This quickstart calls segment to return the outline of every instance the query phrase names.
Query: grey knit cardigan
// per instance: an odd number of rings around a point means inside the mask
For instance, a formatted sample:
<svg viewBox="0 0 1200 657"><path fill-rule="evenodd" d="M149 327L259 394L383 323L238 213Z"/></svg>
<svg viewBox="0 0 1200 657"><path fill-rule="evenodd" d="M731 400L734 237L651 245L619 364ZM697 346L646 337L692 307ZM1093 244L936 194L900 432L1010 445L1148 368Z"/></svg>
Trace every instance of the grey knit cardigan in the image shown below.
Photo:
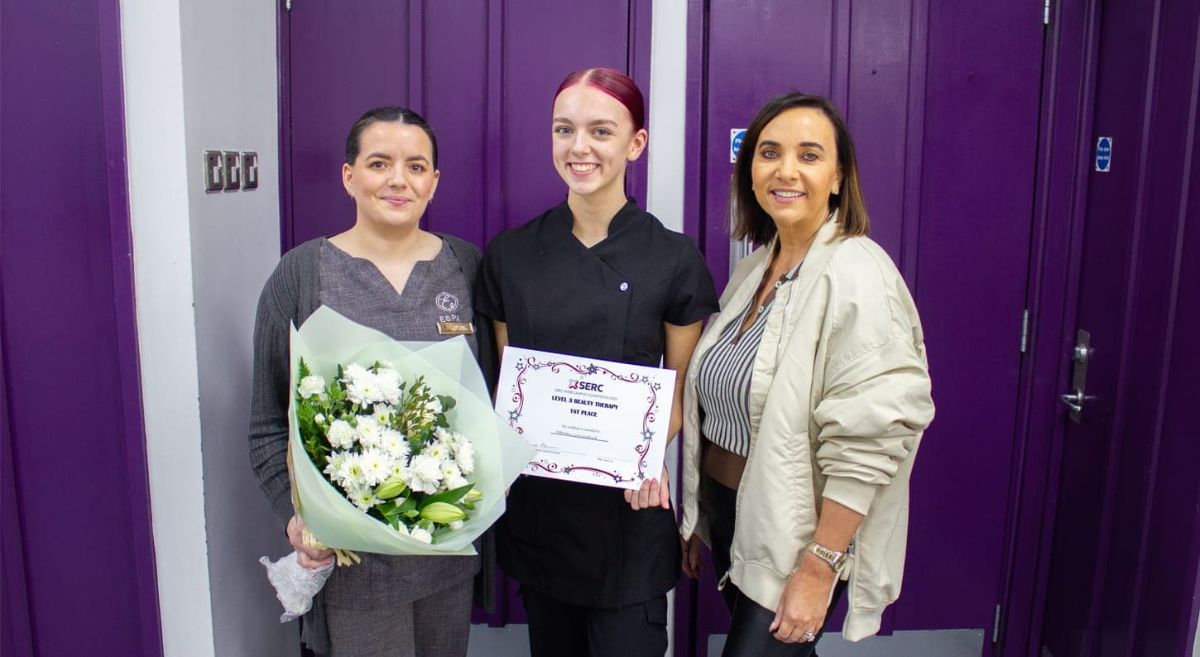
<svg viewBox="0 0 1200 657"><path fill-rule="evenodd" d="M293 515L287 464L288 409L290 393L289 358L290 324L300 326L320 306L319 259L321 239L313 239L285 253L264 287L258 303L253 340L253 374L249 440L250 462L259 485L277 516L286 523ZM477 545L482 557L482 566L475 582L475 604L490 611L494 606L495 546L490 530ZM493 331L490 322L477 322L475 326L480 366L490 390L494 388L497 369ZM472 244L454 236L438 234L451 249L459 263L469 287L473 287L480 263L480 251ZM318 594L313 609L305 617L304 641L317 653L328 653L323 601Z"/></svg>

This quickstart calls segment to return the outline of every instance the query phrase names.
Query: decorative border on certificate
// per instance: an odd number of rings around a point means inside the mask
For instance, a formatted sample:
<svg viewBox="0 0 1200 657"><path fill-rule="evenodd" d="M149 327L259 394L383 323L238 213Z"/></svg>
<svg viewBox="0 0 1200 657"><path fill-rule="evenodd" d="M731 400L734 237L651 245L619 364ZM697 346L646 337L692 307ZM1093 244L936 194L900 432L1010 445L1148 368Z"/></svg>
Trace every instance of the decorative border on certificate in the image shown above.
<svg viewBox="0 0 1200 657"><path fill-rule="evenodd" d="M556 454L541 450L526 468L524 473L625 488L636 487L645 480L655 438L659 436L665 441L666 428L662 424L660 403L673 401L674 388L663 389L662 376L673 377L673 371L548 353L509 347L514 353L506 353L502 382L507 383L508 400L497 402L497 409L515 431L523 436L527 434L528 388L532 377L549 374L562 382L561 393L550 396L551 401L567 404L571 413L595 417L597 412L618 410L619 404L597 398L596 392L619 394L625 403L637 404L626 411L621 411L624 421L617 430L625 433L612 436L614 442L622 442L621 450L628 449L633 453L619 459L634 467L604 467L586 458L578 459L569 454ZM621 386L619 391L603 389L611 385ZM635 413L640 421L635 423L629 413ZM653 374L638 372L647 369L653 370Z"/></svg>

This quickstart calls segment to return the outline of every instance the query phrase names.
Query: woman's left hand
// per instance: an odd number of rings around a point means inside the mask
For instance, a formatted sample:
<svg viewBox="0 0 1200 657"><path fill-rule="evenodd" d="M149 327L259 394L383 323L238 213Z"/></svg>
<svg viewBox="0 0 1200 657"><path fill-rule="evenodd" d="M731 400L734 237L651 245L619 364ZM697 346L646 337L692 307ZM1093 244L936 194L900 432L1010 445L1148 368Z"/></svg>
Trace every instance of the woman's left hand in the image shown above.
<svg viewBox="0 0 1200 657"><path fill-rule="evenodd" d="M810 554L803 554L801 564L788 580L780 599L774 619L769 628L776 639L785 643L806 642L814 639L805 637L806 632L815 636L823 626L828 606L830 593L835 583L836 574L826 564Z"/></svg>
<svg viewBox="0 0 1200 657"><path fill-rule="evenodd" d="M664 464L661 480L647 479L637 491L625 489L625 499L631 506L635 510L659 506L664 509L670 509L669 472Z"/></svg>

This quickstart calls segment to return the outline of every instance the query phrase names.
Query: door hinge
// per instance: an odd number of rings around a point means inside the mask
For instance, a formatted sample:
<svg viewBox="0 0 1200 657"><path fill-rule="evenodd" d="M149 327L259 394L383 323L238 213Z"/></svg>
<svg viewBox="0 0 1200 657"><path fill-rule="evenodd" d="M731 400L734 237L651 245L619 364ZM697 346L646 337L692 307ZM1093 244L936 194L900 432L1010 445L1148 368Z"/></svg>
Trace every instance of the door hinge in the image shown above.
<svg viewBox="0 0 1200 657"><path fill-rule="evenodd" d="M1001 615L1001 604L996 604L995 609L994 622L992 636L992 643L998 643L999 638Z"/></svg>
<svg viewBox="0 0 1200 657"><path fill-rule="evenodd" d="M289 12L292 10L292 0L285 0L285 10Z"/></svg>
<svg viewBox="0 0 1200 657"><path fill-rule="evenodd" d="M1020 340L1020 353L1025 354L1028 348L1030 314L1028 309L1023 310L1022 318Z"/></svg>
<svg viewBox="0 0 1200 657"><path fill-rule="evenodd" d="M1051 0L1043 0L1043 25L1047 27L1050 23L1051 4Z"/></svg>

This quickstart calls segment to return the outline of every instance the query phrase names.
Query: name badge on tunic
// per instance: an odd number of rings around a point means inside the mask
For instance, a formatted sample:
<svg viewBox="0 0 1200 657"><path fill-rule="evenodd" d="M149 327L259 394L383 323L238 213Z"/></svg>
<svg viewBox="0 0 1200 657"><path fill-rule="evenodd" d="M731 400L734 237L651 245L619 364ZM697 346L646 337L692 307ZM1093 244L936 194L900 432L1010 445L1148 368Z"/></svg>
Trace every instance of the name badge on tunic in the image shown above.
<svg viewBox="0 0 1200 657"><path fill-rule="evenodd" d="M436 322L439 335L470 335L475 333L472 322L444 321Z"/></svg>

